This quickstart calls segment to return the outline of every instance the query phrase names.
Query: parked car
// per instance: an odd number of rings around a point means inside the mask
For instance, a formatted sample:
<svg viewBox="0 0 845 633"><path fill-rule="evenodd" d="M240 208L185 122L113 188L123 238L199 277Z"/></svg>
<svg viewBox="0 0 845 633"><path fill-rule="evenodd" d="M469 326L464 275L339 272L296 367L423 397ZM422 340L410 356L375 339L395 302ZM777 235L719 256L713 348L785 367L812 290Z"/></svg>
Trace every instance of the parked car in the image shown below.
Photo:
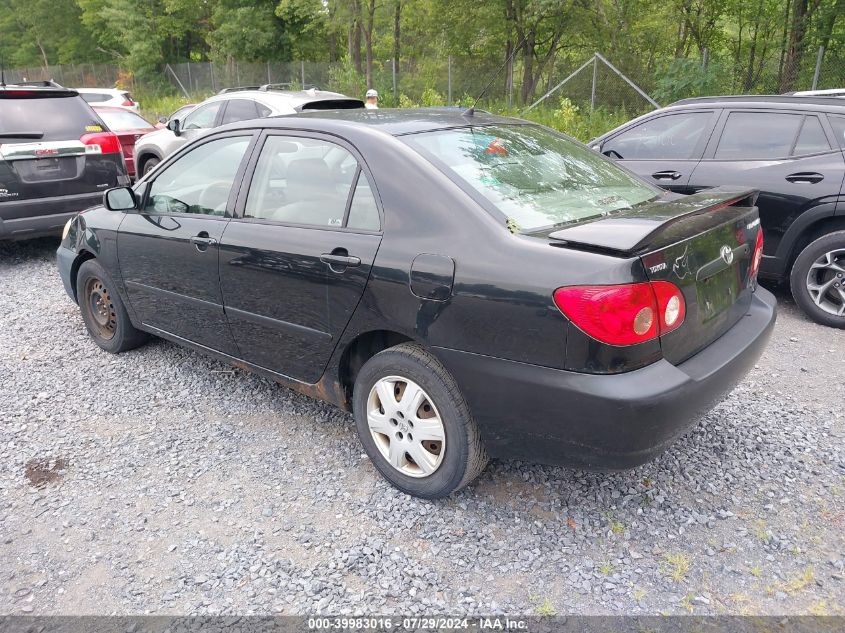
<svg viewBox="0 0 845 633"><path fill-rule="evenodd" d="M101 203L104 190L129 183L118 138L106 128L94 111L77 93L52 82L28 82L28 85L0 85L0 239L23 239L45 235L60 234L67 220L82 209Z"/></svg>
<svg viewBox="0 0 845 633"><path fill-rule="evenodd" d="M105 197L105 206L86 211L69 223L57 254L60 276L96 344L114 354L136 347L153 334L232 363L353 412L361 442L378 470L398 489L427 499L444 496L475 479L492 455L596 468L628 468L654 457L737 382L760 356L775 322L776 303L771 293L755 285L763 242L752 190L718 189L686 197L662 191L553 130L515 119L423 109L337 112L260 119L224 126L182 148L131 188L114 188Z"/></svg>
<svg viewBox="0 0 845 633"><path fill-rule="evenodd" d="M793 96L815 96L838 97L840 98L845 97L845 88L838 88L836 89L827 89L817 90L799 91L788 93Z"/></svg>
<svg viewBox="0 0 845 633"><path fill-rule="evenodd" d="M183 118L171 117L166 128L144 137L136 146L136 161L140 173L146 174L167 156L212 128L238 121L317 110L363 108L363 101L337 93L312 89L295 91L277 88L275 83L263 86L226 89L196 106Z"/></svg>
<svg viewBox="0 0 845 633"><path fill-rule="evenodd" d="M79 92L83 99L90 104L95 105L118 107L128 109L139 113L139 103L135 101L128 91L118 89L100 88L77 88L76 91Z"/></svg>
<svg viewBox="0 0 845 633"><path fill-rule="evenodd" d="M192 110L196 107L196 104L187 104L174 111L169 117L159 117L159 118L155 126L156 129L163 129L171 119L177 119L181 120Z"/></svg>
<svg viewBox="0 0 845 633"><path fill-rule="evenodd" d="M129 178L135 178L134 149L136 141L145 134L155 131L155 127L138 114L121 108L104 106L94 106L94 109L109 129L117 135L120 142Z"/></svg>
<svg viewBox="0 0 845 633"><path fill-rule="evenodd" d="M752 186L761 190L758 202L766 246L760 276L789 282L796 302L809 317L822 324L845 328L845 191L842 184L845 177L845 104L836 98L784 96L748 96L687 99L638 118L592 141L589 145L657 185L686 195L720 185Z"/></svg>

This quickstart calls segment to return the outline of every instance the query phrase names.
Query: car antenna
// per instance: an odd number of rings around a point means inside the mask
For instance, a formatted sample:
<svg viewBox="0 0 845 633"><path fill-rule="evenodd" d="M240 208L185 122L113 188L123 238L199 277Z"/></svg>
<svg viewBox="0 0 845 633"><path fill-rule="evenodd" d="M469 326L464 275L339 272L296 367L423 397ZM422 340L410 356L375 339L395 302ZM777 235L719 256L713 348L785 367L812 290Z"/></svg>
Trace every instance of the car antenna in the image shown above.
<svg viewBox="0 0 845 633"><path fill-rule="evenodd" d="M511 61L515 55L515 54L523 45L527 39L527 35L522 38L522 39L513 49L508 57L505 61L492 75L489 81L482 91L475 100L472 106L463 112L463 116L473 116L474 114L476 105L486 93L492 84L502 71Z"/></svg>

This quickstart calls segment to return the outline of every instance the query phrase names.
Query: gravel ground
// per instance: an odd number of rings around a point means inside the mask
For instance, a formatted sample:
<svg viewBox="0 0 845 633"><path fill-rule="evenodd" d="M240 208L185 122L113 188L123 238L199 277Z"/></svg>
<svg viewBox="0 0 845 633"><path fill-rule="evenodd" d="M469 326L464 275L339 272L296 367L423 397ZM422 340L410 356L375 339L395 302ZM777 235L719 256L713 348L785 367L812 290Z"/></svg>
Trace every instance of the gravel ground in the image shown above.
<svg viewBox="0 0 845 633"><path fill-rule="evenodd" d="M764 357L743 383L661 458L632 472L596 474L518 462L494 462L476 484L443 502L424 502L402 495L382 481L359 447L350 416L264 380L159 340L117 358L101 351L88 339L76 308L64 294L53 261L55 240L0 245L0 608L1 614L440 613L788 614L845 612L845 332L822 328L802 317L786 293L778 290L781 312L774 338Z"/></svg>

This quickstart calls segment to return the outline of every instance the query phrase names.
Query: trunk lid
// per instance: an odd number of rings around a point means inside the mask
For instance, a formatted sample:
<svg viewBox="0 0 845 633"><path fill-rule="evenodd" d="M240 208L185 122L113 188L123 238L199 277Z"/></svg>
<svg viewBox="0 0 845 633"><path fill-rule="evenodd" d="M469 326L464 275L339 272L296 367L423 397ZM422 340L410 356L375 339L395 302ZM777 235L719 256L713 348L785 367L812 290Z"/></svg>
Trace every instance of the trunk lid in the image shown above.
<svg viewBox="0 0 845 633"><path fill-rule="evenodd" d="M755 282L749 278L760 218L755 205L757 190L717 188L689 196L668 195L638 208L592 222L581 224L552 233L550 239L565 242L567 246L618 255L639 257L650 281L666 280L674 284L683 292L687 314L682 325L661 337L661 346L664 357L674 364L684 361L711 343L733 326L748 311Z"/></svg>

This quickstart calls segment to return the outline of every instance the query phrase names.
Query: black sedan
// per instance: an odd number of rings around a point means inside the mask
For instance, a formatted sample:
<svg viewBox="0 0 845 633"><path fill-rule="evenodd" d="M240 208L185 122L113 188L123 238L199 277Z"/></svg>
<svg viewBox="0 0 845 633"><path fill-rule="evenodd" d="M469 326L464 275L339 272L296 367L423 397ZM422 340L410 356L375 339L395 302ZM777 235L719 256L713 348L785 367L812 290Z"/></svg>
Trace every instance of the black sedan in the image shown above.
<svg viewBox="0 0 845 633"><path fill-rule="evenodd" d="M185 147L133 187L110 190L102 206L83 212L68 224L57 256L61 277L96 344L115 354L136 347L151 333L255 372L353 412L362 445L380 472L401 491L427 498L443 497L474 480L492 455L600 469L632 468L659 453L744 376L762 352L776 319L774 296L755 285L763 247L754 191L717 189L689 197L661 191L569 138L525 121L442 110L317 113L245 122L218 129Z"/></svg>

